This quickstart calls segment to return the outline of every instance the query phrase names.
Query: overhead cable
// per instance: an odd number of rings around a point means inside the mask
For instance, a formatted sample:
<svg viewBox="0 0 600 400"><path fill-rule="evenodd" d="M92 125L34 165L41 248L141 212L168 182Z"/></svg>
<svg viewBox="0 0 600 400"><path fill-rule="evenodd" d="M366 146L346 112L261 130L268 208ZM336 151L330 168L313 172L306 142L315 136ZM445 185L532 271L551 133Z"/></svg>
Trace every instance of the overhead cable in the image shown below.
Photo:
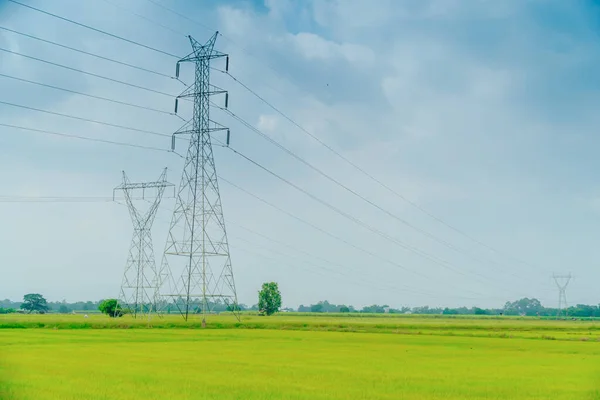
<svg viewBox="0 0 600 400"><path fill-rule="evenodd" d="M70 93L91 98L104 101L136 108L159 113L169 115L177 116L177 114L158 109L122 101L113 99L72 90L57 86L44 83L21 78L11 75L0 73L0 77L11 79L39 86Z"/></svg>
<svg viewBox="0 0 600 400"><path fill-rule="evenodd" d="M141 86L118 80L112 78L97 74L63 65L39 58L31 56L18 52L9 50L4 48L0 48L0 52L1 51L37 61L69 70L113 82L158 94L172 98L175 97L174 95L160 91Z"/></svg>
<svg viewBox="0 0 600 400"><path fill-rule="evenodd" d="M0 126L21 130L47 134L57 136L89 141L129 147L155 151L162 152L171 153L170 150L163 149L155 147L140 145L130 143L107 140L103 139L93 138L70 134L46 130L31 128L20 126L8 124L0 123Z"/></svg>
<svg viewBox="0 0 600 400"><path fill-rule="evenodd" d="M43 42L49 44L63 48L83 54L100 59L146 72L154 74L160 76L172 79L176 79L175 77L156 71L117 60L79 49L61 44L56 42L45 39L32 35L11 29L4 27L0 26L0 29L19 35Z"/></svg>
<svg viewBox="0 0 600 400"><path fill-rule="evenodd" d="M15 0L6 0L13 3L27 8L53 17L70 23L117 39L121 40L152 51L172 57L179 59L180 57L174 54L149 46L130 39L125 38L121 36L114 34L108 32L91 26L86 24L81 23L68 18L63 17L59 15L25 4Z"/></svg>

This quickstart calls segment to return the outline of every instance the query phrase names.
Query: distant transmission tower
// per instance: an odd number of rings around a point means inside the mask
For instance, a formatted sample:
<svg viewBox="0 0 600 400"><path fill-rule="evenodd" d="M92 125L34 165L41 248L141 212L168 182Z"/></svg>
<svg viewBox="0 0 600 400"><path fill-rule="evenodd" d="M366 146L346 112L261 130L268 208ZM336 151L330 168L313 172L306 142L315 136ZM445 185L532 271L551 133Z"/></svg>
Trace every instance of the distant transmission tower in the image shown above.
<svg viewBox="0 0 600 400"><path fill-rule="evenodd" d="M567 318L568 309L566 293L566 289L572 277L571 273L567 275L553 275L553 277L559 290L559 297L557 318L561 318L560 317L564 308L564 314Z"/></svg>
<svg viewBox="0 0 600 400"><path fill-rule="evenodd" d="M118 302L121 307L129 310L136 318L137 314L148 315L156 311L155 299L158 277L155 262L151 232L151 228L159 205L166 187L174 185L166 181L166 167L158 180L154 182L136 183L131 183L123 170L123 183L113 190L113 201L117 191L122 191L124 195L134 227L133 236L122 281ZM151 206L143 213L134 205L134 194L141 191L141 199L146 200L147 190L152 192L154 198L148 198Z"/></svg>
<svg viewBox="0 0 600 400"><path fill-rule="evenodd" d="M228 102L227 92L210 84L210 60L227 56L226 69L228 69L228 55L213 50L218 31L203 46L189 36L193 52L177 63L176 76L179 77L180 62L193 62L195 66L195 82L190 86L175 100L175 112L177 112L179 99L193 98L193 118L173 135L172 148L175 148L175 135L182 134L191 135L182 175L160 271L160 297L170 299L164 307L174 306L187 321L189 313L202 313L202 324L205 325L206 315L219 305L233 311L239 320L237 296L231 264L229 249L211 142L211 133L218 131L227 131L227 144L229 144L229 129L209 119L210 96L217 94L225 94L225 107Z"/></svg>

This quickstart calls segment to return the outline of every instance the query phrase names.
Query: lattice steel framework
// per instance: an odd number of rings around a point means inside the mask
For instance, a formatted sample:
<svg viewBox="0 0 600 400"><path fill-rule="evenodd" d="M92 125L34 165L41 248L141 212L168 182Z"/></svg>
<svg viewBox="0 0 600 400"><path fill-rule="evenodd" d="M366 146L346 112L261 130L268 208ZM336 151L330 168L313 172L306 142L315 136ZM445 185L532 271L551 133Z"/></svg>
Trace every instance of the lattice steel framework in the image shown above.
<svg viewBox="0 0 600 400"><path fill-rule="evenodd" d="M167 168L166 167L156 182L131 183L123 170L123 183L113 190L113 201L117 191L122 191L134 226L133 235L124 273L118 302L121 307L129 310L135 318L139 314L148 315L156 311L156 301L155 296L157 288L158 278L155 261L151 231L152 225L164 192L167 187L174 185L166 181ZM150 201L150 205L143 214L136 206L134 200L139 199L133 195L141 190L141 199ZM155 195L149 200L146 195L149 190Z"/></svg>
<svg viewBox="0 0 600 400"><path fill-rule="evenodd" d="M571 274L566 275L552 275L559 290L559 297L557 317L559 319L564 309L564 316L567 317L568 309L567 299L566 294L566 289L572 278Z"/></svg>
<svg viewBox="0 0 600 400"><path fill-rule="evenodd" d="M189 36L193 52L177 63L176 76L179 77L180 63L193 62L195 67L195 81L179 96L175 103L175 113L178 109L179 99L193 99L193 118L174 134L171 148L175 148L175 135L187 134L191 136L166 245L159 275L161 280L159 295L164 301L163 307L174 306L187 321L190 313L202 313L203 326L208 315L216 304L226 305L239 319L238 304L224 219L211 141L211 133L218 131L227 131L227 144L229 140L229 130L216 122L209 120L210 96L217 94L225 94L225 105L228 99L226 91L210 84L210 60L228 56L213 49L219 32L216 32L203 46Z"/></svg>

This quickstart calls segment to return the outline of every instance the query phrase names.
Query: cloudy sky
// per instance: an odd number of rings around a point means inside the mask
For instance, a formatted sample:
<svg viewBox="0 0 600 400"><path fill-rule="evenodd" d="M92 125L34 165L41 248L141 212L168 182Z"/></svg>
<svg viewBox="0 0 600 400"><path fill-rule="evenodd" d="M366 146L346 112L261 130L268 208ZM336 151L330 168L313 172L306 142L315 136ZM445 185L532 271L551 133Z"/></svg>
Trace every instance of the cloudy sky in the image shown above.
<svg viewBox="0 0 600 400"><path fill-rule="evenodd" d="M600 7L592 2L538 1L353 1L310 1L58 0L51 2L21 0L26 4L177 56L190 53L189 34L203 43L218 29L217 49L230 54L230 73L303 128L299 128L227 76L213 69L213 83L230 91L229 110L366 200L331 182L223 112L215 108L210 117L230 127L232 147L352 218L340 215L225 148L214 147L218 174L244 191L221 180L221 191L239 300L254 305L262 281L279 281L286 307L324 300L353 304L501 306L505 301L529 296L555 307L558 296L551 274L572 272L575 277L567 293L570 303L597 304L600 300L595 283L600 279L600 186L597 182L600 113L594 112L600 99ZM91 300L117 296L133 230L126 206L108 200L124 169L132 181L151 181L167 166L170 182L179 183L183 160L173 153L90 141L3 126L15 126L169 150L170 134L184 123L172 114L174 98L185 86L172 78L177 59L4 0L0 0L0 125L0 298L20 299L25 293L40 292L51 300ZM160 261L175 199L164 198L153 229L156 257ZM25 34L154 71L143 71L36 40ZM33 108L135 128L164 136L106 126L37 111ZM97 99L34 84L25 80L151 108L163 113ZM387 189L311 138L307 132L391 189ZM190 84L194 73L188 65L181 68L181 80ZM153 92L79 72L87 72L163 93ZM179 114L188 119L192 110L184 103ZM43 202L43 197L60 197L63 201ZM177 150L185 153L185 142L180 141ZM63 68L39 60L69 66Z"/></svg>

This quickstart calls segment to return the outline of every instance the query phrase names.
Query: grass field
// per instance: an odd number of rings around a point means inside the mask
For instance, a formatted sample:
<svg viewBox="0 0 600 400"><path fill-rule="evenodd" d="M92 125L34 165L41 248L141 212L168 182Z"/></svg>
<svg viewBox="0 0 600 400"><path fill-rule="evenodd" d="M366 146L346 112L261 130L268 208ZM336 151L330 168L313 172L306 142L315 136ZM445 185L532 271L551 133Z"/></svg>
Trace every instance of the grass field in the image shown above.
<svg viewBox="0 0 600 400"><path fill-rule="evenodd" d="M261 317L250 314L243 314L240 322L230 315L215 315L209 317L208 329L267 329L290 330L330 331L366 333L417 334L422 335L515 338L559 340L600 341L600 321L543 320L534 318L454 316L375 315L337 314L305 314L291 313L267 317ZM0 329L38 328L51 329L113 329L117 328L140 329L152 328L157 329L199 329L201 325L199 318L194 316L186 323L179 315L171 315L149 321L142 318L135 319L127 317L112 319L102 315L89 315L88 319L80 315L62 315L58 314L38 315L9 314L0 316Z"/></svg>
<svg viewBox="0 0 600 400"><path fill-rule="evenodd" d="M270 317L244 316L240 325L230 316L211 316L208 329L184 329L199 327L198 320L187 324L175 316L153 321L149 330L147 321L91 316L84 321L82 316L12 316L0 316L0 346L0 399L32 400L37 399L368 399L559 399L600 400L600 323L585 321L543 321L532 319L389 317L357 317L290 315Z"/></svg>

